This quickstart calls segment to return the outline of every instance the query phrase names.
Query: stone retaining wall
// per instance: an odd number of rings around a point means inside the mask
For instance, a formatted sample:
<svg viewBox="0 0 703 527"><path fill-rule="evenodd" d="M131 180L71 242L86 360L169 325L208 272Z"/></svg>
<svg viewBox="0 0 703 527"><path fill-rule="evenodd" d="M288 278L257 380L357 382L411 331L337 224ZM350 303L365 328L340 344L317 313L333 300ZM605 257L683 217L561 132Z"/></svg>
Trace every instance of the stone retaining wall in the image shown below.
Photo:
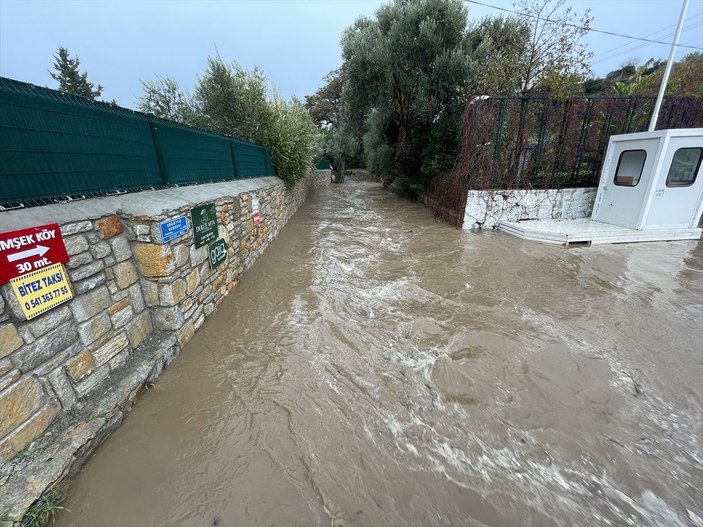
<svg viewBox="0 0 703 527"><path fill-rule="evenodd" d="M193 336L208 315L213 312L303 202L311 190L330 184L330 170L322 170L288 190L280 179L270 177L116 196L0 213L0 232L58 222L71 260L65 265L76 297L31 320L27 320L8 283L0 287L0 509L16 519L48 488L56 484L116 426L146 383L152 382ZM192 233L164 245L158 239L160 221L181 214L188 215L191 207L209 203L216 204L220 237L226 241L229 250L225 262L211 271L206 246L195 249ZM255 225L252 215L252 201L257 197L262 221Z"/></svg>
<svg viewBox="0 0 703 527"><path fill-rule="evenodd" d="M469 191L462 228L468 229L495 228L500 221L511 221L541 219L569 219L591 217L597 188L570 188L568 189L531 190L519 190Z"/></svg>

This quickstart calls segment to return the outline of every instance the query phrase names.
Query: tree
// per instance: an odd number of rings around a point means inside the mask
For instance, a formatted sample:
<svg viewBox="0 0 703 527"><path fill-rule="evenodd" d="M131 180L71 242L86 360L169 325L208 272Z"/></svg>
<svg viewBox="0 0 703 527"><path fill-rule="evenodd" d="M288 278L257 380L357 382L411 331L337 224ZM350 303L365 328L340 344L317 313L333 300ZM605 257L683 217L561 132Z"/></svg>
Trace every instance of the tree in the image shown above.
<svg viewBox="0 0 703 527"><path fill-rule="evenodd" d="M197 81L193 95L189 96L179 89L176 81L171 77L158 77L155 81L143 82L144 93L140 98L140 109L161 117L174 120L222 134L249 140L269 147L279 176L289 185L309 174L313 167L313 161L319 140L318 130L303 103L296 99L286 101L275 91L269 92L267 76L257 67L248 71L235 62L227 64L219 56L208 58L206 71Z"/></svg>
<svg viewBox="0 0 703 527"><path fill-rule="evenodd" d="M699 52L693 52L688 54L681 60L673 64L666 90L666 95L703 97L703 53ZM647 78L647 83L637 95L657 95L663 77L664 67L667 64L663 61L658 63L660 67Z"/></svg>
<svg viewBox="0 0 703 527"><path fill-rule="evenodd" d="M530 41L530 26L522 19L515 17L508 18L500 17L486 17L469 31L469 44L474 60L484 66L477 69L472 90L475 95L515 95L522 83L521 71L521 65L528 50Z"/></svg>
<svg viewBox="0 0 703 527"><path fill-rule="evenodd" d="M190 97L179 89L177 81L172 76L157 76L156 80L148 81L141 81L144 92L139 98L138 103L138 109L143 112L152 114L157 117L179 122L185 122L189 121L192 114L192 103Z"/></svg>
<svg viewBox="0 0 703 527"><path fill-rule="evenodd" d="M339 125L340 113L340 102L345 79L342 68L331 71L324 78L326 84L312 95L305 97L305 105L314 120L320 127L337 129Z"/></svg>
<svg viewBox="0 0 703 527"><path fill-rule="evenodd" d="M237 63L227 64L219 56L208 58L206 72L197 81L193 96L194 117L191 124L221 133L243 138L255 142L262 142L267 126L273 121L272 110L268 102L268 81L262 70L256 66L250 72Z"/></svg>
<svg viewBox="0 0 703 527"><path fill-rule="evenodd" d="M590 69L589 63L592 53L588 52L585 44L580 43L581 38L589 32L592 18L588 9L579 19L571 7L563 8L567 0L521 0L515 7L520 21L528 27L530 32L530 39L516 66L520 81L518 93L528 95L536 91L547 92L556 97L565 97L580 89Z"/></svg>
<svg viewBox="0 0 703 527"><path fill-rule="evenodd" d="M446 137L432 132L445 128L444 121L458 119L466 94L466 88L473 71L466 35L467 10L459 0L397 0L379 8L375 20L363 17L345 31L342 38L343 70L347 78L342 93L342 126L352 133L364 133L365 156L373 169L389 180L407 176L422 184L427 183L436 167L431 141L457 144L458 136Z"/></svg>
<svg viewBox="0 0 703 527"><path fill-rule="evenodd" d="M50 72L51 77L59 83L59 90L68 93L85 97L94 100L102 94L103 88L101 85L94 86L87 78L87 73L81 73L79 70L80 62L78 56L72 59L67 48L60 47L54 57L54 66L55 73Z"/></svg>

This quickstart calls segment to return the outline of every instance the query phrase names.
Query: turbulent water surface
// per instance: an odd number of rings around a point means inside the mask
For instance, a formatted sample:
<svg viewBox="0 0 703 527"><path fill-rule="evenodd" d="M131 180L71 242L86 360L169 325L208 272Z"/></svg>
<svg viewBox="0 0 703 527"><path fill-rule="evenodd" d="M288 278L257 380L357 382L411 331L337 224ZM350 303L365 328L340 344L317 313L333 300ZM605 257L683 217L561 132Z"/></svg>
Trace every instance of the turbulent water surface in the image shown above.
<svg viewBox="0 0 703 527"><path fill-rule="evenodd" d="M58 526L364 526L547 526L552 525L703 526L703 244L692 242L655 243L568 249L527 242L495 232L466 234L434 220L427 209L392 196L375 183L355 181L320 191L304 206L113 435L92 458L72 488Z"/></svg>

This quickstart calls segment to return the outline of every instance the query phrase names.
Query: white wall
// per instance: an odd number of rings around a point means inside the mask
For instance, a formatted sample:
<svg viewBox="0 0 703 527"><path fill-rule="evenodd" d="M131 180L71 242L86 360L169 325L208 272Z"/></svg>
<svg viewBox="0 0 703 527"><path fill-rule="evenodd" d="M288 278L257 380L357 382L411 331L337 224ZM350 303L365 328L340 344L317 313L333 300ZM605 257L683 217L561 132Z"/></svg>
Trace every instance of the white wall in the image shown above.
<svg viewBox="0 0 703 527"><path fill-rule="evenodd" d="M532 219L569 219L590 217L595 199L597 188L570 188L568 189L531 190L502 190L484 191L470 190L468 195L463 224L463 229L495 228L500 221L514 221Z"/></svg>

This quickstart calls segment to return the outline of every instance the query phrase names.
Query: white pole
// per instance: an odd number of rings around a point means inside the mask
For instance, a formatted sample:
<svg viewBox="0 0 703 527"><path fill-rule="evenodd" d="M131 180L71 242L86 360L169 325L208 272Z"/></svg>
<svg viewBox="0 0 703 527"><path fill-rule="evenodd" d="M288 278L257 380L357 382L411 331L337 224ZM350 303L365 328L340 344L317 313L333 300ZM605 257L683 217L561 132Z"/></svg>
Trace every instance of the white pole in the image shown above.
<svg viewBox="0 0 703 527"><path fill-rule="evenodd" d="M663 77L655 105L650 122L648 131L654 131L656 126L660 107L662 103L666 89L671 69L673 64L676 48L681 34L689 0L683 0L683 3L676 31Z"/></svg>

